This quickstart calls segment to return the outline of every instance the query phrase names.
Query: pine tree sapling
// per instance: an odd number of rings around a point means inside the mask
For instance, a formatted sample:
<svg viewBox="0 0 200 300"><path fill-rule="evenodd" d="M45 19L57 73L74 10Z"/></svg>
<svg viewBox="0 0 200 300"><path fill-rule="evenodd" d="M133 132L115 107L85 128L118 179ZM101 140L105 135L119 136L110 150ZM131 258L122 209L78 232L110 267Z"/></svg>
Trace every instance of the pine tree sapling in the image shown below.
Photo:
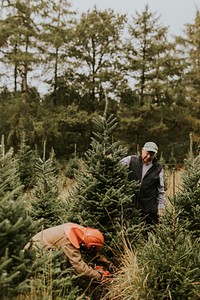
<svg viewBox="0 0 200 300"><path fill-rule="evenodd" d="M30 261L24 261L21 255L23 247L29 239L34 231L34 223L28 214L26 208L27 198L23 191L23 186L21 185L18 168L18 163L14 158L12 148L10 151L4 154L0 154L0 242L1 246L0 251L0 283L1 287L0 292L0 297L3 299L10 299L17 294L20 283L26 279L28 272L26 269Z"/></svg>
<svg viewBox="0 0 200 300"><path fill-rule="evenodd" d="M16 157L18 161L19 165L20 179L22 183L24 186L25 190L32 188L35 180L34 175L35 177L35 168L36 156L34 152L34 150L33 152L28 144L27 146L27 142L25 138L25 131L22 135L20 146L20 148L17 153Z"/></svg>
<svg viewBox="0 0 200 300"><path fill-rule="evenodd" d="M116 118L112 115L107 118L105 110L104 115L94 119L94 123L97 129L94 133L92 140L90 149L85 154L85 165L82 171L77 173L77 184L71 195L71 208L68 215L69 220L100 229L104 233L106 242L109 244L109 247L119 244L119 237L126 228L129 228L135 224L138 224L138 213L134 208L132 200L135 192L138 187L134 181L132 184L127 181L127 170L119 161L125 153L125 149L120 146L119 142L113 142L111 134L115 130L117 125ZM134 235L137 234L135 229Z"/></svg>
<svg viewBox="0 0 200 300"><path fill-rule="evenodd" d="M181 223L187 223L188 229L194 237L199 239L200 235L200 214L199 216L200 208L200 180L199 182L200 174L200 156L195 157L197 158L189 157L185 162L185 170L183 176L183 182L181 192L177 196L175 200L175 204L176 209L180 211L179 217Z"/></svg>
<svg viewBox="0 0 200 300"><path fill-rule="evenodd" d="M158 300L163 299L167 300L169 299L186 300L191 299L198 300L200 293L200 286L199 282L200 274L199 263L200 265L199 246L198 240L194 242L187 230L179 221L177 213L171 212L163 219L163 223L158 226L154 233L150 233L147 241L139 244L134 249L125 243L126 250L121 258L121 262L120 267L116 273L106 299L113 300L124 300L153 299Z"/></svg>
<svg viewBox="0 0 200 300"><path fill-rule="evenodd" d="M62 201L59 196L58 182L58 178L55 167L53 157L52 155L48 160L38 158L35 165L36 181L34 188L34 198L32 199L30 211L32 218L36 220L40 221L43 228L59 225L63 222L61 217L66 214L63 209L63 205Z"/></svg>

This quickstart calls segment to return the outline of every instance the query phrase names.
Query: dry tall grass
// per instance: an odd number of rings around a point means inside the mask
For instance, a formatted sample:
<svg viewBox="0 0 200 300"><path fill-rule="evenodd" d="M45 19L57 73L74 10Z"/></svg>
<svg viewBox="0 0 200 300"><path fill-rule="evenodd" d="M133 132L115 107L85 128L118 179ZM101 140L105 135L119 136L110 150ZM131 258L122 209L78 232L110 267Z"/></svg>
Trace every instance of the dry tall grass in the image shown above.
<svg viewBox="0 0 200 300"><path fill-rule="evenodd" d="M121 257L121 265L114 275L114 277L108 289L109 290L105 297L101 300L136 300L140 299L141 291L141 286L145 291L145 280L143 280L143 270L138 265L137 259L137 255L125 241L124 243L124 253Z"/></svg>

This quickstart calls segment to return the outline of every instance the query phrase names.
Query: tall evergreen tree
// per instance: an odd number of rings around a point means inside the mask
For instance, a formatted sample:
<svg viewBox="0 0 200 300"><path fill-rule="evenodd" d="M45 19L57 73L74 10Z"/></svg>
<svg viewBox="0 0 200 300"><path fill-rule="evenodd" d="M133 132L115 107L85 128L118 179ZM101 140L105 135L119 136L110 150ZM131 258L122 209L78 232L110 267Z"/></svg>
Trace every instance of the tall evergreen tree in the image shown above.
<svg viewBox="0 0 200 300"><path fill-rule="evenodd" d="M120 142L113 142L112 135L117 127L117 123L116 119L113 115L107 116L107 106L103 116L99 116L94 119L96 130L93 135L90 149L85 154L85 164L83 170L77 173L77 184L71 195L70 199L72 207L67 220L75 221L84 225L98 228L103 232L110 247L120 244L119 239L122 234L128 229L130 231L139 223L138 218L138 213L133 206L133 198L138 186L135 182L129 183L127 180L127 169L119 163L120 159L124 156L126 150L120 146ZM136 236L137 230L134 231Z"/></svg>
<svg viewBox="0 0 200 300"><path fill-rule="evenodd" d="M123 46L121 36L123 32L126 19L125 15L117 15L111 10L100 11L95 8L93 10L82 14L80 20L75 21L74 38L70 44L69 53L70 57L75 58L74 69L77 71L75 75L80 86L79 87L80 93L85 96L85 100L86 104L84 108L93 113L97 108L99 104L96 99L104 99L103 90L106 84L108 92L115 93L115 98L117 97L117 93L126 83L126 82L121 71L122 67Z"/></svg>
<svg viewBox="0 0 200 300"><path fill-rule="evenodd" d="M147 139L155 140L162 150L162 145L169 144L166 150L168 158L172 151L180 153L180 141L177 143L177 134L182 130L185 132L188 125L187 116L187 111L184 106L185 95L184 93L185 89L182 82L185 64L180 58L174 43L168 41L168 29L159 23L159 17L150 11L147 4L142 13L137 13L129 27L129 37L126 48L127 66L127 74L131 84L131 90L125 90L122 94L119 113L120 123L120 135L127 145L130 145L130 140L134 142L135 150L138 145L140 149ZM124 131L127 132L123 139Z"/></svg>
<svg viewBox="0 0 200 300"><path fill-rule="evenodd" d="M167 93L169 93L170 84L170 79L179 72L180 67L178 58L174 52L175 47L173 43L168 41L168 29L159 23L159 16L151 12L147 4L144 10L141 14L136 11L136 15L133 19L132 23L129 24L129 29L130 39L128 40L126 54L127 52L127 59L129 63L128 73L133 82L134 88L138 96L140 107L146 103L157 104L162 104L171 99L166 99Z"/></svg>
<svg viewBox="0 0 200 300"><path fill-rule="evenodd" d="M38 26L40 30L40 33L38 37L39 41L40 49L40 53L44 70L45 75L44 82L52 85L53 91L51 98L55 107L60 104L60 96L62 99L62 93L59 93L58 89L60 85L62 89L64 74L67 73L69 56L68 55L68 48L69 42L73 39L71 34L72 20L71 16L74 14L70 9L71 4L68 0L51 1L43 0L40 12L40 20ZM48 78L46 77L47 71L49 74Z"/></svg>
<svg viewBox="0 0 200 300"><path fill-rule="evenodd" d="M184 82L186 89L185 87L186 100L185 104L188 110L188 114L187 118L189 122L190 127L190 131L199 136L200 126L199 118L200 104L200 71L200 10L197 10L195 18L193 23L186 25L184 30L185 36L177 38L177 44L181 47L183 59L187 62L187 67L185 70L185 78Z"/></svg>
<svg viewBox="0 0 200 300"><path fill-rule="evenodd" d="M36 37L38 32L38 28L32 15L37 15L38 5L37 1L27 1L21 0L19 1L5 1L2 7L2 16L4 31L9 33L4 43L4 47L6 45L8 50L4 58L4 67L9 66L13 67L13 79L14 91L18 91L25 93L28 91L28 74L30 74L32 70L33 65L39 61L39 59L35 53L37 48Z"/></svg>

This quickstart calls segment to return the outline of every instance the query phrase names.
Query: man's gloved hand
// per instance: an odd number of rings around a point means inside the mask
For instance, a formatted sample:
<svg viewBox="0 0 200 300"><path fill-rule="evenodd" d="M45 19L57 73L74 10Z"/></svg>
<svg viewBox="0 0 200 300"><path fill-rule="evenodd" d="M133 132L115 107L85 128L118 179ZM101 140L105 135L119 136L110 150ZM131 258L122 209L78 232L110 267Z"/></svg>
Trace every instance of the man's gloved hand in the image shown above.
<svg viewBox="0 0 200 300"><path fill-rule="evenodd" d="M101 253L99 253L96 257L96 265L103 266L103 267L104 270L108 270L111 274L115 273L116 269L113 263L105 257L106 256Z"/></svg>
<svg viewBox="0 0 200 300"><path fill-rule="evenodd" d="M101 266L97 265L93 268L101 274L101 283L111 282L111 278L109 278L111 275L111 273L107 270L104 269L103 266Z"/></svg>

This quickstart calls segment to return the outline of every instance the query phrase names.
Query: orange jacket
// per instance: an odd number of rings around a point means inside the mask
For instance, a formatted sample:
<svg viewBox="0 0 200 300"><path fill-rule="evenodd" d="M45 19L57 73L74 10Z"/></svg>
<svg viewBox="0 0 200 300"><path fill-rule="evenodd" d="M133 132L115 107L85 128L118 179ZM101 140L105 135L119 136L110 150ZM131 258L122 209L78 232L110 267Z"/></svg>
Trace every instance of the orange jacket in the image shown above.
<svg viewBox="0 0 200 300"><path fill-rule="evenodd" d="M44 246L52 249L56 249L57 247L61 247L63 251L66 255L69 260L70 264L77 274L81 274L92 278L97 280L101 280L101 274L85 263L82 258L80 250L80 247L78 248L74 246L74 240L69 240L66 233L70 230L73 234L75 239L79 242L81 242L81 234L76 235L75 230L77 230L81 233L85 228L79 225L71 223L66 223L61 225L60 225L43 230L34 235L29 243L25 245L24 250L26 250L30 247L31 243L35 249L40 249Z"/></svg>

